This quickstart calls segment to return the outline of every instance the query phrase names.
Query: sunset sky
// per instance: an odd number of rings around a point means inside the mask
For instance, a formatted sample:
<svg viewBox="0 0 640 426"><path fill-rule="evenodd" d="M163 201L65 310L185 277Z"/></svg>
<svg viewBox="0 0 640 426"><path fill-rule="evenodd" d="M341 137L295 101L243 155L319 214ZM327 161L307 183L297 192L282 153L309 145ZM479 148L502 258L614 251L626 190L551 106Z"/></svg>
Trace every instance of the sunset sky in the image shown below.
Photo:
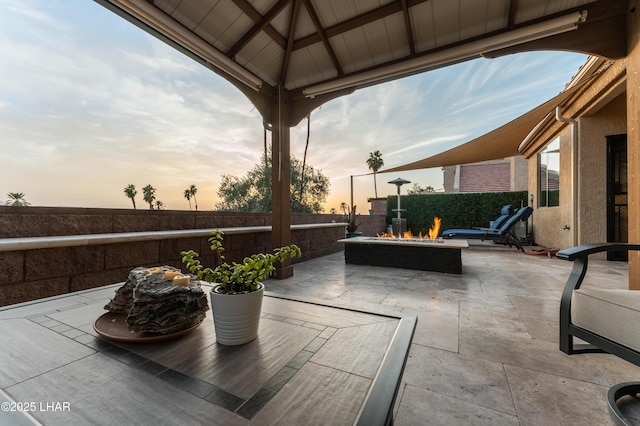
<svg viewBox="0 0 640 426"><path fill-rule="evenodd" d="M145 208L141 188L150 183L167 209L189 209L189 205L182 192L195 183L200 211L214 209L222 174L243 175L259 161L263 148L262 118L248 100L228 82L94 2L85 0L3 0L0 5L0 161L0 203L9 192L22 192L33 206L56 206L132 208L122 189L130 183L138 187L137 208ZM387 168L442 152L501 126L557 94L584 63L587 56L562 52L536 52L490 60L481 59L364 89L328 103L311 113L311 133L307 162L330 178L331 186L326 211L350 199L350 176L369 173L365 162L371 151L380 150ZM378 196L396 193L389 181L399 176L426 187L442 188L442 170L429 170L378 175ZM369 209L365 199L374 195L373 176L354 177L354 196L360 212ZM302 160L307 129L306 119L291 131L291 152Z"/></svg>

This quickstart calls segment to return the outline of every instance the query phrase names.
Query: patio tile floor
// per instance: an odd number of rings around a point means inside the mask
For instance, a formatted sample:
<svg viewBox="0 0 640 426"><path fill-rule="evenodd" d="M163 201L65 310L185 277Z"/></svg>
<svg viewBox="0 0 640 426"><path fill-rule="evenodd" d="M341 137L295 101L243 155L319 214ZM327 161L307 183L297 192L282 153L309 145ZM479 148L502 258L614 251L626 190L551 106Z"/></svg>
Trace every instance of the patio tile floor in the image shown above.
<svg viewBox="0 0 640 426"><path fill-rule="evenodd" d="M338 253L296 265L295 277L285 280L269 280L266 287L272 292L320 298L329 302L341 302L365 309L377 306L417 315L418 321L395 410L395 425L454 424L477 425L523 425L612 424L605 403L607 389L618 382L640 380L640 368L608 354L566 355L558 350L558 324L560 295L573 264L550 257L526 255L514 249L490 244L473 243L463 254L463 274L458 275L344 264L343 253ZM627 288L627 263L592 260L584 286Z"/></svg>
<svg viewBox="0 0 640 426"><path fill-rule="evenodd" d="M115 343L96 338L92 326L115 285L15 309L0 310L0 401L74 401L70 412L32 412L33 417L45 424L296 424L315 425L349 423L359 408L352 396L364 393L373 377L384 346L394 329L392 319L364 314L344 315L311 304L292 305L285 299L272 298L265 304L260 341L238 348L217 347L209 313L202 327L172 343L135 344ZM419 317L394 411L396 425L455 424L480 425L528 425L611 424L604 401L609 387L623 381L640 380L640 368L607 354L565 355L557 347L559 298L572 263L542 256L529 256L511 249L490 244L473 244L463 252L463 275L344 264L343 252L296 264L293 278L266 281L269 293L375 312L390 311ZM584 286L627 287L627 264L592 260ZM0 424L31 424L31 417L11 417L0 412ZM284 417L278 406L301 405L305 408ZM316 392L308 383L326 383L332 388ZM249 362L234 366L229 351ZM382 339L380 344L371 343L371 336Z"/></svg>

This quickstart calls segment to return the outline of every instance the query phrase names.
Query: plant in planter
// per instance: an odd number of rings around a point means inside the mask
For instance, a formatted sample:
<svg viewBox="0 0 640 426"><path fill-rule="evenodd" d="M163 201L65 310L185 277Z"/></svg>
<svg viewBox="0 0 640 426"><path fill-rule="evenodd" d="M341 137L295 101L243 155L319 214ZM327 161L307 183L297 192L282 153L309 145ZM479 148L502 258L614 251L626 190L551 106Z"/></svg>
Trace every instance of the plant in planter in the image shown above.
<svg viewBox="0 0 640 426"><path fill-rule="evenodd" d="M346 219L347 219L347 228L346 226L347 234L347 238L360 236L363 234L360 232L356 232L360 224L358 220L359 214L356 214L356 206L354 205L351 211L348 215Z"/></svg>
<svg viewBox="0 0 640 426"><path fill-rule="evenodd" d="M274 263L301 255L301 249L294 244L275 249L273 254L258 253L245 258L241 263L232 262L231 264L225 262L222 253L224 249L222 232L216 229L208 240L212 251L216 253L217 263L216 268L204 267L197 258L199 254L192 250L181 252L183 262L191 273L195 274L198 278L214 285L210 293L211 303L216 333L216 339L219 343L227 345L237 345L249 342L257 337L258 327L264 290L264 285L261 281L271 275L275 270Z"/></svg>

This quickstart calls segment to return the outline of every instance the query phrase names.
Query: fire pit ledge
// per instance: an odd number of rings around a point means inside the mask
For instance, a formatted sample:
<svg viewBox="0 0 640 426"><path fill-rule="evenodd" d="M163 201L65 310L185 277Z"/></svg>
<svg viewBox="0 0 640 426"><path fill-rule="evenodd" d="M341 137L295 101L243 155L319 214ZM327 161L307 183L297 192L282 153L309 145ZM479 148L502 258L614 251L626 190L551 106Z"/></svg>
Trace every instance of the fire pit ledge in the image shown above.
<svg viewBox="0 0 640 426"><path fill-rule="evenodd" d="M468 248L468 242L464 240L441 240L392 238L357 237L337 241L345 243L345 263L350 264L390 267L428 271L462 274L461 249Z"/></svg>

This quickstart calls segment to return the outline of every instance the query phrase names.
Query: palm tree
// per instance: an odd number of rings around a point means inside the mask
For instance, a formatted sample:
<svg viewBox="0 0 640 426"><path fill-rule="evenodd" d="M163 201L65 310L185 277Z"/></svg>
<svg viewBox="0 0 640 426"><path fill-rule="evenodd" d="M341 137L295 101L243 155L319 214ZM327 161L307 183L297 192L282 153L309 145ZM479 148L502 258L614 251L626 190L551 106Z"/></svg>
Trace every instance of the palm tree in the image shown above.
<svg viewBox="0 0 640 426"><path fill-rule="evenodd" d="M25 194L21 192L17 193L9 193L6 195L10 198L6 201L6 205L15 206L28 206L31 204L24 198Z"/></svg>
<svg viewBox="0 0 640 426"><path fill-rule="evenodd" d="M191 202L190 204L191 194L190 189L185 189L184 192L184 197L188 200L190 209L191 211Z"/></svg>
<svg viewBox="0 0 640 426"><path fill-rule="evenodd" d="M156 189L154 188L149 184L143 188L143 200L149 204L149 208L153 211L153 204L156 198Z"/></svg>
<svg viewBox="0 0 640 426"><path fill-rule="evenodd" d="M162 201L158 200L157 199L154 203L158 211L159 210L164 209L164 203Z"/></svg>
<svg viewBox="0 0 640 426"><path fill-rule="evenodd" d="M347 213L348 215L348 206L346 202L341 202L340 207L340 209L346 217Z"/></svg>
<svg viewBox="0 0 640 426"><path fill-rule="evenodd" d="M196 197L197 189L195 185L193 184L189 187L190 197L193 197L196 211L198 210L198 206Z"/></svg>
<svg viewBox="0 0 640 426"><path fill-rule="evenodd" d="M124 188L124 192L127 197L131 199L133 206L134 209L136 209L135 196L137 195L137 191L134 185L133 184L129 184L128 186Z"/></svg>
<svg viewBox="0 0 640 426"><path fill-rule="evenodd" d="M382 157L382 155L379 150L377 150L371 153L370 153L369 157L366 162L369 169L373 171L374 176L374 180L375 198L378 198L377 191L376 173L384 164Z"/></svg>

